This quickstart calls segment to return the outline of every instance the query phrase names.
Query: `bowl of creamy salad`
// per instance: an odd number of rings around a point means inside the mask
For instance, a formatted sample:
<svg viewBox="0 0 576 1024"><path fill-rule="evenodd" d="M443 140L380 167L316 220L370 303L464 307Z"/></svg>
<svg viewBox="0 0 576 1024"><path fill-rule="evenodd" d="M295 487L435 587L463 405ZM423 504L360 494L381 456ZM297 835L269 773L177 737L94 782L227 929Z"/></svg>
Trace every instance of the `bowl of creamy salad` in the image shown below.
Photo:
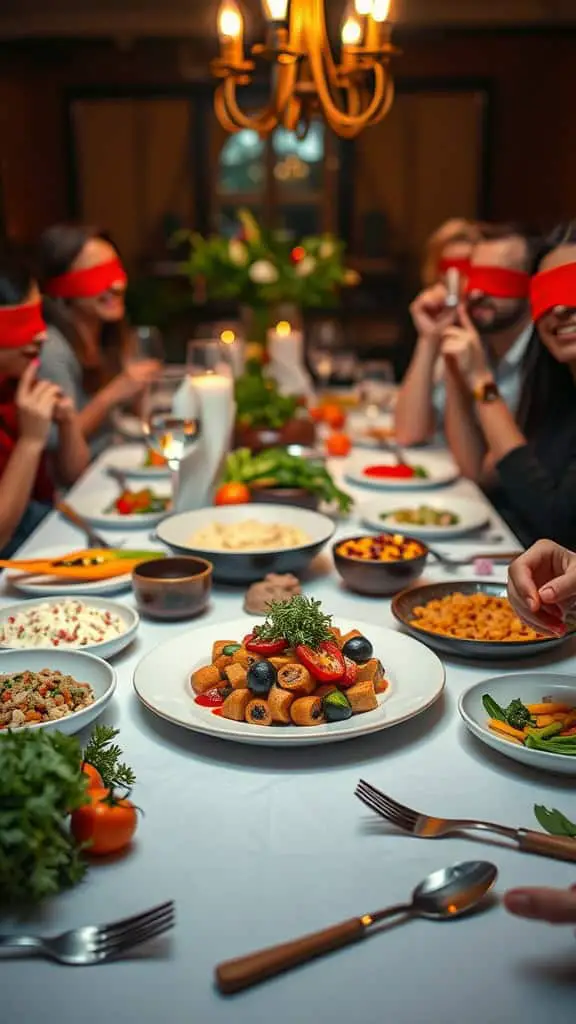
<svg viewBox="0 0 576 1024"><path fill-rule="evenodd" d="M110 658L126 647L133 639L139 624L139 614L132 608L100 598L90 598L85 601L77 598L55 598L28 601L0 608L0 650L36 649L51 650L81 650L90 652L104 658Z"/></svg>

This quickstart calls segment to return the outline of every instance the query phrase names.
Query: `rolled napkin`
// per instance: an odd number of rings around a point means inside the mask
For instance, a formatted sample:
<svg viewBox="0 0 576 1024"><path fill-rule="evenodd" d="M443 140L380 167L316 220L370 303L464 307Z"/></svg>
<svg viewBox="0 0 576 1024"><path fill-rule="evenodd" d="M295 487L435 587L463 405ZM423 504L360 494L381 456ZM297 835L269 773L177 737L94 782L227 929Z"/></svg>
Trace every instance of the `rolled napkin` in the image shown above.
<svg viewBox="0 0 576 1024"><path fill-rule="evenodd" d="M269 331L267 336L269 361L265 372L275 379L282 394L314 399L314 390L311 378L305 366L303 333L292 328L288 322L281 322L273 329Z"/></svg>
<svg viewBox="0 0 576 1024"><path fill-rule="evenodd" d="M199 417L200 429L198 441L192 450L181 460L178 470L173 473L173 505L176 512L189 511L210 504L225 456L229 448L235 418L234 385L231 376L213 373L187 377L174 399L173 408L174 415L183 419Z"/></svg>

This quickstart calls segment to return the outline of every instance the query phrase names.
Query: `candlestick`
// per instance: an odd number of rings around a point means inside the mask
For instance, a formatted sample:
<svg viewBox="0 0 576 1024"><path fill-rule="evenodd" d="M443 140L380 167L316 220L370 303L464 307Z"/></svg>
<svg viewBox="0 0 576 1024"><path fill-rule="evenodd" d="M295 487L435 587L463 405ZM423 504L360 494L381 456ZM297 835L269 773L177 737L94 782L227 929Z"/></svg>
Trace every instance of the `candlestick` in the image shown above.
<svg viewBox="0 0 576 1024"><path fill-rule="evenodd" d="M200 439L194 450L182 460L173 478L175 511L186 511L203 507L211 502L213 489L230 442L235 416L234 389L232 377L214 373L208 373L204 375L188 376L174 399L173 414L183 417L189 415L192 408L199 410L200 426Z"/></svg>

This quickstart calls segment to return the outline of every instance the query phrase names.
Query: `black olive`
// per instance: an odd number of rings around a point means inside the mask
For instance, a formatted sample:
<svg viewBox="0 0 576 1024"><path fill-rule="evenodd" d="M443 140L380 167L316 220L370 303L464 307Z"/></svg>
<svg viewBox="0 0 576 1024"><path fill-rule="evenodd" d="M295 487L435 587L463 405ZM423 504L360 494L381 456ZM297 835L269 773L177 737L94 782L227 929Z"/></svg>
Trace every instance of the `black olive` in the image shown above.
<svg viewBox="0 0 576 1024"><path fill-rule="evenodd" d="M373 645L365 636L353 636L344 645L342 649L342 654L357 663L362 663L371 659L373 655Z"/></svg>
<svg viewBox="0 0 576 1024"><path fill-rule="evenodd" d="M329 722L343 721L349 719L352 715L352 708L345 694L338 690L334 690L326 695L323 699L322 703L324 715Z"/></svg>
<svg viewBox="0 0 576 1024"><path fill-rule="evenodd" d="M268 660L260 660L250 665L247 674L247 685L252 692L258 696L267 695L270 689L277 682L277 671L274 665Z"/></svg>

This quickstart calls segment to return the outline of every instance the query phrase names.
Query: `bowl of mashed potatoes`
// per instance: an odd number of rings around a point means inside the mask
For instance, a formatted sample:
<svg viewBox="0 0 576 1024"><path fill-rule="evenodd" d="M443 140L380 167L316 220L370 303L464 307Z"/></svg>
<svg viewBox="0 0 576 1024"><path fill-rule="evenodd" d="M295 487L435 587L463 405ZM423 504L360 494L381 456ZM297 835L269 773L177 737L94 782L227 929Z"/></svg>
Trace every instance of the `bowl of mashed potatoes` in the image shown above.
<svg viewBox="0 0 576 1024"><path fill-rule="evenodd" d="M190 554L205 558L212 563L214 579L222 583L247 583L261 579L268 573L292 573L299 575L330 539L334 531L334 522L328 517L315 511L289 506L244 504L231 506L211 507L170 516L157 526L157 537L176 552Z"/></svg>

